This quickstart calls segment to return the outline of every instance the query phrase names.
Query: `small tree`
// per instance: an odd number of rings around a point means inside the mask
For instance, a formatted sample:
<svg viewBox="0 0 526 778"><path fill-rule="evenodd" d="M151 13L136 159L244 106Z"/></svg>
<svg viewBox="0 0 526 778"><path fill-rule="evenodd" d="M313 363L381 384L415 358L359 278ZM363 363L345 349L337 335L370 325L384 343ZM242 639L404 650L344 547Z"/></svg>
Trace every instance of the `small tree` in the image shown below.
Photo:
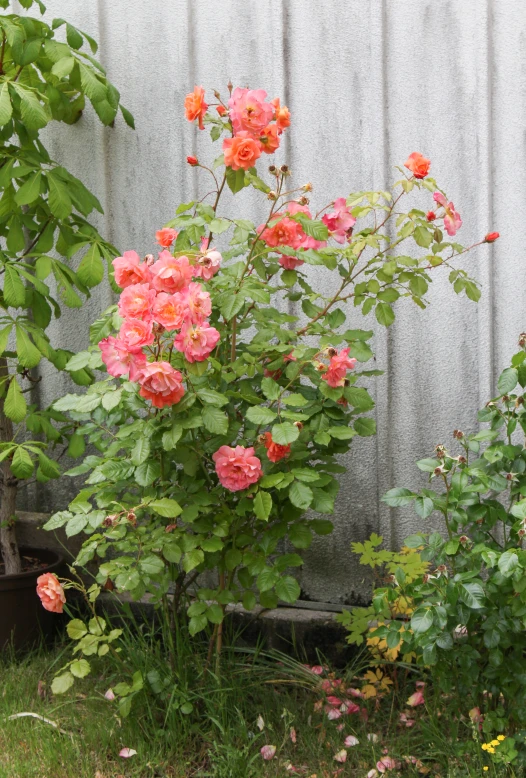
<svg viewBox="0 0 526 778"><path fill-rule="evenodd" d="M71 352L51 346L46 330L53 316L60 317L62 305L77 309L89 295L89 288L100 283L104 275L104 260L110 261L117 252L86 219L94 209L102 213L100 202L79 180L50 158L39 133L52 120L73 124L81 117L88 97L103 124L112 125L119 107L128 125L133 126L132 116L119 104L119 91L108 81L101 65L83 49L86 43L93 54L98 48L93 38L61 19L54 19L51 26L36 18L4 13L0 17L0 237L1 308L0 317L0 454L1 468L0 547L6 574L21 572L21 563L15 535L15 510L19 481L34 476L42 483L59 475L58 465L46 455L46 449L65 442L71 454L82 454L84 443L61 413L26 404L25 396L39 379L33 373L43 356L59 370L67 369L76 384L87 385L94 379L89 369L76 370L70 363ZM82 248L87 250L75 272L68 263ZM59 42L55 36L58 31L65 31L66 42ZM20 0L25 10L33 6L33 0ZM7 9L8 0L0 0L0 7ZM45 280L54 278L53 291ZM42 2L36 0L42 13L46 12ZM37 434L42 440L26 440Z"/></svg>

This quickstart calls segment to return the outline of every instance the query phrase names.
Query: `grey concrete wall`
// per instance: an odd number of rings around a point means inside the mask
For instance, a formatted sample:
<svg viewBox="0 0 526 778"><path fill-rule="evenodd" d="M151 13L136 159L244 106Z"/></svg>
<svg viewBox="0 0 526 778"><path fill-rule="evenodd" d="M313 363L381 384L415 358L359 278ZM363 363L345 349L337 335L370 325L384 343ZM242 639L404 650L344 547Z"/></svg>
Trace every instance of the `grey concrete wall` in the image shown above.
<svg viewBox="0 0 526 778"><path fill-rule="evenodd" d="M184 161L188 153L208 154L207 140L183 119L183 96L197 84L224 90L228 80L280 95L292 111L292 124L277 160L290 164L296 182L314 182L313 201L321 203L356 190L385 187L394 177L393 165L403 162L411 151L420 150L432 159L432 172L445 187L465 220L459 238L466 246L493 228L501 231L501 240L470 255L466 263L483 284L483 297L478 305L456 296L438 270L425 313L408 303L398 305L396 322L387 332L379 327L374 341L378 366L387 372L374 382L378 436L371 440L356 440L338 505L335 534L318 540L307 554L302 583L306 597L338 603L355 599L364 593L363 574L349 553L349 543L377 530L394 546L423 523L411 512L391 511L378 501L382 493L393 485L417 486L423 479L412 463L449 438L453 428L475 429L475 412L493 392L497 376L513 353L520 330L526 329L524 251L526 57L526 4L521 0L247 0L46 0L50 17L63 16L93 35L101 43L100 57L136 120L135 134L119 120L114 129L103 129L90 109L75 127L53 127L48 133L53 154L81 177L102 200L106 213L99 226L123 250L152 251L154 231L173 216L175 206L196 194L197 175ZM103 285L83 311L66 314L55 327L56 342L74 349L87 346L87 327L112 297ZM30 508L38 510L65 502L64 486L29 495ZM47 400L65 390L65 379L55 377L44 394ZM247 216L256 215L254 199L245 200Z"/></svg>

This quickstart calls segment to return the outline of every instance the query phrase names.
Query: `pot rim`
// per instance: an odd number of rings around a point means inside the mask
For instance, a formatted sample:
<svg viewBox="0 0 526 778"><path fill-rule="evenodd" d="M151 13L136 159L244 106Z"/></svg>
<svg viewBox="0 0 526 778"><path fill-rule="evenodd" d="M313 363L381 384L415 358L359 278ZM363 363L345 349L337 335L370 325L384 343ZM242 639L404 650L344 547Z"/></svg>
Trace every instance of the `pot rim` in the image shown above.
<svg viewBox="0 0 526 778"><path fill-rule="evenodd" d="M46 556L52 555L53 559L48 562L45 568L37 570L31 570L19 573L6 575L0 574L0 583L9 582L19 580L26 580L39 577L41 575L51 571L55 568L59 566L64 562L64 558L61 554L54 550L23 546L19 548L20 554L30 554L37 557L42 558L42 554ZM44 558L42 561L46 561Z"/></svg>

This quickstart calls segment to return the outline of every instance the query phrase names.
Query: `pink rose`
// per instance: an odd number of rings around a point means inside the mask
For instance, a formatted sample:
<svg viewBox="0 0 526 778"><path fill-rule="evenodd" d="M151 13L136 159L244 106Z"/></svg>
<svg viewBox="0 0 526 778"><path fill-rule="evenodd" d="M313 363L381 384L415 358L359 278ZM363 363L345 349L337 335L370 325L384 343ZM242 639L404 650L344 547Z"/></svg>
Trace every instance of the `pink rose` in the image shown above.
<svg viewBox="0 0 526 778"><path fill-rule="evenodd" d="M271 247L277 247L281 245L285 245L293 247L297 247L300 242L303 231L300 224L286 217L282 217L275 221L273 220L271 224L263 230L264 225L258 226L258 233L262 233L259 238Z"/></svg>
<svg viewBox="0 0 526 778"><path fill-rule="evenodd" d="M184 388L182 384L182 374L176 370L166 361L148 363L140 370L137 379L141 387L139 393L142 397L151 401L154 407L161 408L173 405L179 402L182 398L184 394Z"/></svg>
<svg viewBox="0 0 526 778"><path fill-rule="evenodd" d="M160 292L156 298L153 307L153 316L156 321L168 330L179 329L184 322L186 313L186 307L184 298L182 293L168 294L164 292Z"/></svg>
<svg viewBox="0 0 526 778"><path fill-rule="evenodd" d="M186 322L182 327L180 332L176 337L174 343L176 349L184 354L185 358L190 362L200 362L205 360L213 350L217 344L220 338L219 332L213 327L207 326L206 323L196 325Z"/></svg>
<svg viewBox="0 0 526 778"><path fill-rule="evenodd" d="M186 315L188 320L194 324L201 324L210 316L212 308L210 295L199 283L191 282L188 287L181 295L184 299L184 303L186 307Z"/></svg>
<svg viewBox="0 0 526 778"><path fill-rule="evenodd" d="M49 573L45 573L37 578L37 585L36 590L44 608L48 611L56 613L62 613L64 604L66 600L63 588L55 574Z"/></svg>
<svg viewBox="0 0 526 778"><path fill-rule="evenodd" d="M222 256L219 251L213 249L207 251L205 247L203 256L199 257L196 264L193 269L195 278L199 277L206 281L210 280L219 270L222 260Z"/></svg>
<svg viewBox="0 0 526 778"><path fill-rule="evenodd" d="M234 132L238 136L240 132L245 131L253 136L257 136L273 119L275 111L274 106L266 101L267 95L266 91L261 89L257 90L251 90L244 88L237 87L233 92L228 102L230 117Z"/></svg>
<svg viewBox="0 0 526 778"><path fill-rule="evenodd" d="M347 206L345 198L338 198L334 203L334 211L327 214L322 217L322 221L327 227L332 236L338 243L343 244L347 240L349 233L356 221Z"/></svg>
<svg viewBox="0 0 526 778"><path fill-rule="evenodd" d="M322 378L322 380L327 381L328 385L333 388L343 386L347 370L355 367L357 360L354 358L349 358L348 355L351 348L345 348L331 357L330 364Z"/></svg>
<svg viewBox="0 0 526 778"><path fill-rule="evenodd" d="M293 270L300 266L304 264L304 260L298 259L294 257L281 254L278 261L283 268L289 270Z"/></svg>
<svg viewBox="0 0 526 778"><path fill-rule="evenodd" d="M139 351L137 352L130 351L122 341L110 336L98 342L103 361L110 376L117 377L122 376L128 373L131 381L137 381L137 373L146 363L146 356Z"/></svg>
<svg viewBox="0 0 526 778"><path fill-rule="evenodd" d="M113 262L115 282L123 289L133 284L145 284L149 283L151 276L150 271L147 264L141 262L138 254L134 251L127 251L120 257L115 258Z"/></svg>
<svg viewBox="0 0 526 778"><path fill-rule="evenodd" d="M185 256L173 257L166 249L159 254L159 258L151 267L151 272L153 277L152 282L155 289L159 292L165 292L171 294L181 291L187 287L191 280L193 275L193 269L187 257Z"/></svg>
<svg viewBox="0 0 526 778"><path fill-rule="evenodd" d="M256 161L261 155L262 147L259 141L255 139L247 132L241 132L232 138L225 138L223 141L223 148L225 165L235 171L241 169L246 170L254 166Z"/></svg>
<svg viewBox="0 0 526 778"><path fill-rule="evenodd" d="M121 341L129 351L139 350L146 346L150 345L154 342L153 325L153 321L144 321L140 319L131 318L124 321L119 332L119 336Z"/></svg>
<svg viewBox="0 0 526 778"><path fill-rule="evenodd" d="M150 320L152 315L152 308L156 294L154 289L152 289L146 282L145 284L133 284L125 288L121 294L118 305L119 313L123 318L133 318Z"/></svg>
<svg viewBox="0 0 526 778"><path fill-rule="evenodd" d="M225 445L219 448L212 457L215 463L218 477L222 485L230 491L234 492L243 490L255 483L262 477L261 461L255 456L253 447L247 448L238 445L234 448Z"/></svg>
<svg viewBox="0 0 526 778"><path fill-rule="evenodd" d="M176 239L179 233L175 229L169 228L163 228L157 231L155 235L156 240L159 245L165 248L169 248Z"/></svg>
<svg viewBox="0 0 526 778"><path fill-rule="evenodd" d="M444 227L449 236L454 236L458 230L462 225L462 220L459 213L455 209L453 202L448 202L443 194L439 192L435 192L433 196L434 200L445 209L444 222Z"/></svg>

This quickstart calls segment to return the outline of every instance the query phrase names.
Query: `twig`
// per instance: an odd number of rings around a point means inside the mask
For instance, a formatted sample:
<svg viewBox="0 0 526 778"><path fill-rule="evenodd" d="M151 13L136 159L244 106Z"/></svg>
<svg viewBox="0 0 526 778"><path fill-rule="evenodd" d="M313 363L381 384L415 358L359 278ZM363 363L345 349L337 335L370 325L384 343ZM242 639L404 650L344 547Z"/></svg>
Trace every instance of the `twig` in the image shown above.
<svg viewBox="0 0 526 778"><path fill-rule="evenodd" d="M55 722L36 713L32 712L23 712L11 715L6 720L13 720L25 717L30 717L35 718L48 724L58 730L59 733L73 737L72 734L64 730Z"/></svg>

